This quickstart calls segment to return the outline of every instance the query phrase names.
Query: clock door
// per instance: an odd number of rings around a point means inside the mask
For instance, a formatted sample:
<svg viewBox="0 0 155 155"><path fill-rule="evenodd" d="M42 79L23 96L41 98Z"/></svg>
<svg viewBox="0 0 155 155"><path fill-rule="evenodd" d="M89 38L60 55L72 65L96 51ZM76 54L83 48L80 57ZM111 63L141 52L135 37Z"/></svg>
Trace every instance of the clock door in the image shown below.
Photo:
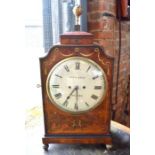
<svg viewBox="0 0 155 155"><path fill-rule="evenodd" d="M107 81L106 76L104 72L100 66L95 62L90 59L89 59L82 57L69 57L71 58L64 59L56 64L50 71L48 75L46 83L46 87L47 93L51 101L51 103L55 104L60 110L73 114L80 114L85 113L95 108L100 104L101 104L105 97L107 88Z"/></svg>

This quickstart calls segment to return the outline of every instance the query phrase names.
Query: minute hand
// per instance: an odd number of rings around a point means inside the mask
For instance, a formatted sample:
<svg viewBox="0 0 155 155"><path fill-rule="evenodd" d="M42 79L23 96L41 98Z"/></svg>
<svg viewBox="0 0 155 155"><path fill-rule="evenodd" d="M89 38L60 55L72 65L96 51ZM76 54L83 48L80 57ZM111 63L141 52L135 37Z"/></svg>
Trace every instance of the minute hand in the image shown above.
<svg viewBox="0 0 155 155"><path fill-rule="evenodd" d="M77 86L76 93L76 98L75 109L78 110L78 88Z"/></svg>

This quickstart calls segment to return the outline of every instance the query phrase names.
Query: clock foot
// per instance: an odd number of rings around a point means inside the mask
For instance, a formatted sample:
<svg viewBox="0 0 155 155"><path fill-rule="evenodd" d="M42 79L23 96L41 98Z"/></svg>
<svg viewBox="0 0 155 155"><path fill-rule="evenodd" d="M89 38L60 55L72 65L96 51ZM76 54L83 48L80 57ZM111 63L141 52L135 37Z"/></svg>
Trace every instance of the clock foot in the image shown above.
<svg viewBox="0 0 155 155"><path fill-rule="evenodd" d="M48 151L49 144L44 144L43 147L44 150L47 151Z"/></svg>

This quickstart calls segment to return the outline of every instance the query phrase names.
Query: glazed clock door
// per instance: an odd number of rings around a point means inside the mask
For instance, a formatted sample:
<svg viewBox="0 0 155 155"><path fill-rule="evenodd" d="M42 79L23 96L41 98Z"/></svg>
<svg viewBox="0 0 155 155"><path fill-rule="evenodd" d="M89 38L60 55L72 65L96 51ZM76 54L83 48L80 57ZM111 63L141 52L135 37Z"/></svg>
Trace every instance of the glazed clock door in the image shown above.
<svg viewBox="0 0 155 155"><path fill-rule="evenodd" d="M50 71L47 80L46 84L46 88L48 93L48 95L52 103L60 109L60 110L74 114L77 114L84 113L95 108L100 104L101 104L104 99L106 93L107 83L106 76L102 68L95 62L87 58L79 57L71 57L58 62Z"/></svg>

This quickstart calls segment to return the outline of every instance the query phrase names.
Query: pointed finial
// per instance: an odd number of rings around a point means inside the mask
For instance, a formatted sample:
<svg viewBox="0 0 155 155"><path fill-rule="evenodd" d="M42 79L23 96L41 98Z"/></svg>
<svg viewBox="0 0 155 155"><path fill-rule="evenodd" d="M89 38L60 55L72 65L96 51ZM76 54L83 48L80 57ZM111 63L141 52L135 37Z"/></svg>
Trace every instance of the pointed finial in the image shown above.
<svg viewBox="0 0 155 155"><path fill-rule="evenodd" d="M75 16L76 22L75 26L75 30L80 31L80 28L79 19L82 13L82 7L80 5L76 5L73 9L73 13Z"/></svg>

